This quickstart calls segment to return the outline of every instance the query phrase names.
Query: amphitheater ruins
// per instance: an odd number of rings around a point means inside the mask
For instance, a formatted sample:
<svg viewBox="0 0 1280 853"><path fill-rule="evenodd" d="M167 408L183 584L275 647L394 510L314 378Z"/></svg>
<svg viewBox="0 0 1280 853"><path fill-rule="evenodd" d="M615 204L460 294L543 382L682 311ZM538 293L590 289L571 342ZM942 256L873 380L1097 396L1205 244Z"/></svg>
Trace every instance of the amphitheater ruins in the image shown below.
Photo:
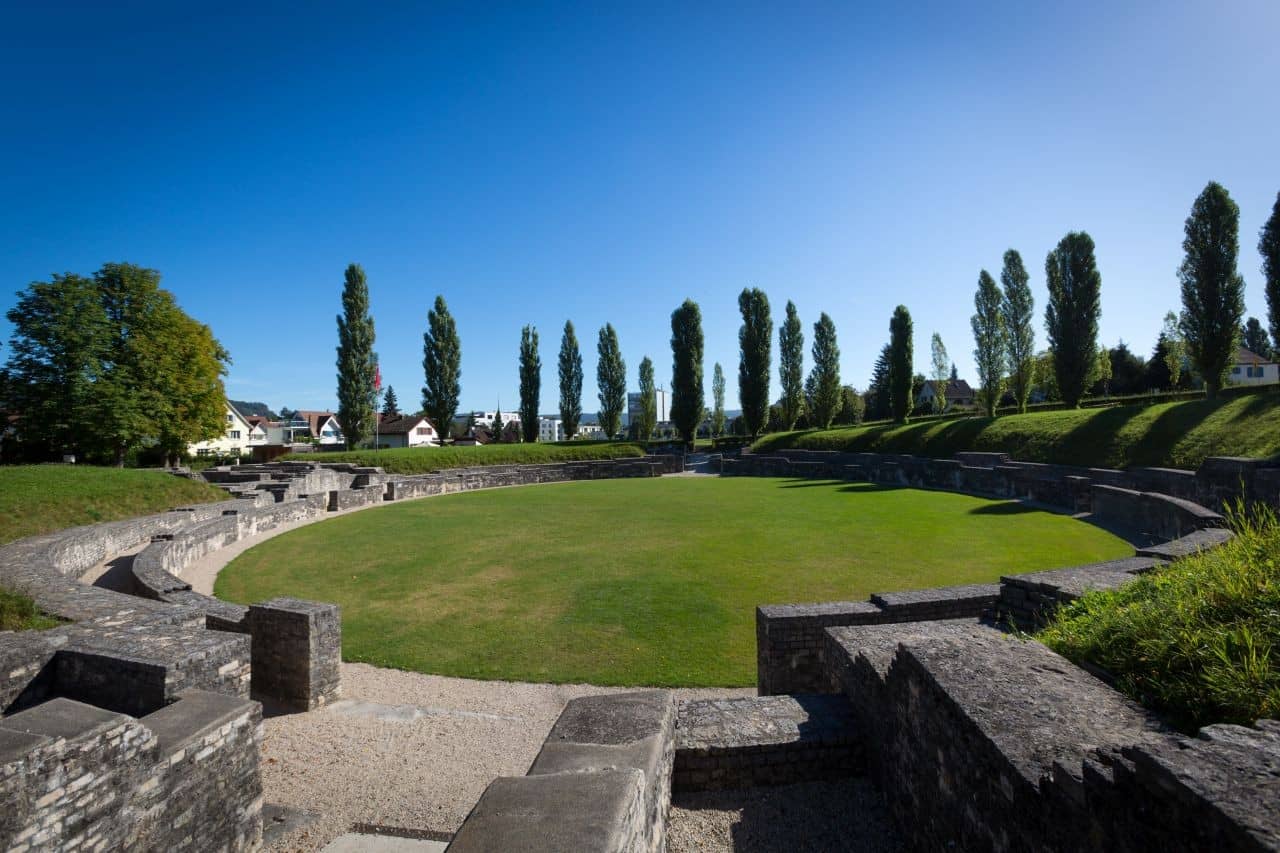
<svg viewBox="0 0 1280 853"><path fill-rule="evenodd" d="M1173 558L1227 541L1221 505L1234 498L1280 506L1280 467L1257 460L1210 458L1197 471L1080 469L1013 462L1003 455L973 453L946 460L797 451L714 459L721 475L833 478L1030 501L1121 531L1136 545L1133 556L1112 562L1002 578L995 584L877 594L867 601L762 606L757 610L758 695L678 701L670 690L638 690L577 698L566 704L526 773L493 779L452 836L449 851L542 850L663 851L672 792L749 787L860 775L877 785L904 846L918 850L1280 850L1280 722L1206 726L1194 738L1176 732L1095 677L1008 627L1035 628L1052 609L1089 589L1114 587ZM291 462L210 470L204 477L228 490L226 501L34 537L0 547L0 584L26 593L65 625L40 632L0 633L0 848L11 850L244 850L263 844L262 711L322 713L342 697L340 613L334 605L287 597L241 607L195 591L182 572L209 554L276 527L364 506L471 489L595 478L664 476L683 469L678 456L484 468L405 477L350 465ZM85 573L123 554L133 554L120 591L80 582Z"/></svg>

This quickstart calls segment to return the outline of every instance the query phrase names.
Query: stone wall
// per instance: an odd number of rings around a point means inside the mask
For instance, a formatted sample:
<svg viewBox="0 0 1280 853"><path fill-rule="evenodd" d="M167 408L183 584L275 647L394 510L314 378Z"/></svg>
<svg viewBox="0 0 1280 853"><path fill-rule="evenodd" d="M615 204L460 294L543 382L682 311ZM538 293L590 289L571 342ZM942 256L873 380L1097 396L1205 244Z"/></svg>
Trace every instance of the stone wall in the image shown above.
<svg viewBox="0 0 1280 853"><path fill-rule="evenodd" d="M866 737L869 763L897 823L912 850L1089 851L1280 850L1280 724L1263 720L1254 727L1209 726L1193 739L1172 732L1148 712L1036 642L1017 639L971 620L834 628L827 631L832 678L848 697Z"/></svg>
<svg viewBox="0 0 1280 853"><path fill-rule="evenodd" d="M499 779L490 784L447 848L452 853L477 853L500 850L545 851L616 851L620 853L650 853L665 850L665 825L669 807L675 744L676 710L673 695L663 690L578 698L567 704L526 776Z"/></svg>

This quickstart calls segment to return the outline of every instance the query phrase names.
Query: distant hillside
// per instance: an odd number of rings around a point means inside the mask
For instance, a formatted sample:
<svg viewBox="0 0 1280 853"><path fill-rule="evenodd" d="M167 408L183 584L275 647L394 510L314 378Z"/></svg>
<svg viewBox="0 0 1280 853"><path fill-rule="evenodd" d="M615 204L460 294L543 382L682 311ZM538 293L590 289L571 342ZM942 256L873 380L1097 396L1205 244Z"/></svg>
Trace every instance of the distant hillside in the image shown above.
<svg viewBox="0 0 1280 853"><path fill-rule="evenodd" d="M265 417L271 420L279 420L279 415L268 407L265 403L256 401L247 401L229 400L230 405L246 417L255 415Z"/></svg>

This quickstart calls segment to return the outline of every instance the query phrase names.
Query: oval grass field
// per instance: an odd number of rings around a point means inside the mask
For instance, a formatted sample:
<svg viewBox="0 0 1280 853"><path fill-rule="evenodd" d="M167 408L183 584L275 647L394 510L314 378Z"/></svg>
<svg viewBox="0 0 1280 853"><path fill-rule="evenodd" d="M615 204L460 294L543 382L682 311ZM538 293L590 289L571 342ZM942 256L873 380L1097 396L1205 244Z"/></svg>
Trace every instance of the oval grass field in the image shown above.
<svg viewBox="0 0 1280 853"><path fill-rule="evenodd" d="M393 504L300 528L260 544L235 559L217 578L216 595L243 604L285 594L341 605L344 659L436 674L490 679L654 686L746 686L755 684L755 608L757 604L865 599L872 592L995 581L1000 575L1073 565L1132 555L1127 543L1089 524L1015 504L946 493L853 484L761 478L680 477L567 483L472 492Z"/></svg>

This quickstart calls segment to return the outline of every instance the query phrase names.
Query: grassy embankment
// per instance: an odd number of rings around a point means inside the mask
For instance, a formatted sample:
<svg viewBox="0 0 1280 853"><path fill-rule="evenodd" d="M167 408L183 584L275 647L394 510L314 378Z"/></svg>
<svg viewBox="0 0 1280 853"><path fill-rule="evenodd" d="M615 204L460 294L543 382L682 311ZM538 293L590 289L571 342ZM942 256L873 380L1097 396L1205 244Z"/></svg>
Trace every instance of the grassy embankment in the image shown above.
<svg viewBox="0 0 1280 853"><path fill-rule="evenodd" d="M1224 547L1175 562L1118 590L1090 593L1063 611L1039 637L1048 645L1072 660L1094 664L1110 674L1125 693L1162 713L1187 731L1214 722L1249 724L1258 719L1280 717L1280 524L1269 510L1249 519L1237 511L1232 519L1238 537Z"/></svg>
<svg viewBox="0 0 1280 853"><path fill-rule="evenodd" d="M437 447L288 454L285 460L323 462L353 462L363 466L379 466L389 473L410 475L427 473L454 468L489 465L524 464L592 460L643 456L644 448L640 445L628 442L573 442L550 444L539 443L486 445L471 447Z"/></svg>
<svg viewBox="0 0 1280 853"><path fill-rule="evenodd" d="M742 478L666 478L581 482L462 494L390 505L285 533L242 554L218 576L216 594L241 603L292 593L342 605L344 658L378 665L463 677L623 685L750 685L755 679L754 609L760 603L862 599L872 592L997 580L1003 574L1078 564L1132 554L1127 544L1094 526L1015 504L946 493L827 482Z"/></svg>
<svg viewBox="0 0 1280 853"><path fill-rule="evenodd" d="M944 458L965 450L1007 452L1016 460L1100 467L1160 466L1195 469L1208 455L1268 457L1280 454L1280 394L1264 393L1213 401L1194 401L1009 415L993 419L977 417L902 425L880 425L766 435L753 445L757 453L787 448L902 453Z"/></svg>
<svg viewBox="0 0 1280 853"><path fill-rule="evenodd" d="M161 472L82 466L41 465L0 467L0 544L28 536L86 524L127 518L166 510L175 506L216 501L225 498L225 493L215 487L179 478ZM29 598L0 589L0 630L38 629L52 626L57 621L39 613Z"/></svg>

